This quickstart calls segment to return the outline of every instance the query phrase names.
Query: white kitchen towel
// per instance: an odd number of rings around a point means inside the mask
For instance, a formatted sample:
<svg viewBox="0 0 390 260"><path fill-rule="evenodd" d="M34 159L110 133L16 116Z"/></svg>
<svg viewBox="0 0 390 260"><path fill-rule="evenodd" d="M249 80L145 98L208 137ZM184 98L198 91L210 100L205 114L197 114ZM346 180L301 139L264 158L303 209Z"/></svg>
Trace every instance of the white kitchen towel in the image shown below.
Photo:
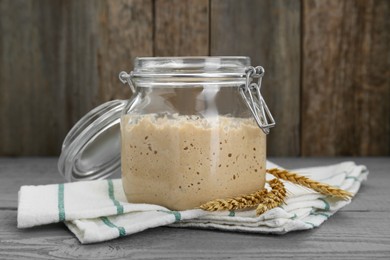
<svg viewBox="0 0 390 260"><path fill-rule="evenodd" d="M284 182L289 195L284 204L257 217L255 210L237 211L208 212L198 209L183 211L173 211L157 205L141 204L127 203L120 178L114 180L101 180L71 183L36 186L22 186L19 192L18 219L18 228L25 228L63 221L82 243L94 243L132 234L147 229L160 226L188 227L227 230L240 232L269 233L282 234L291 231L309 229L317 227L342 207L350 203L350 201L331 198L289 182ZM293 171L311 178L349 191L355 195L360 187L361 182L367 178L368 172L365 166L357 165L352 162L345 162L330 166L299 169ZM274 164L267 162L267 168L274 168ZM267 174L267 180L274 177Z"/></svg>

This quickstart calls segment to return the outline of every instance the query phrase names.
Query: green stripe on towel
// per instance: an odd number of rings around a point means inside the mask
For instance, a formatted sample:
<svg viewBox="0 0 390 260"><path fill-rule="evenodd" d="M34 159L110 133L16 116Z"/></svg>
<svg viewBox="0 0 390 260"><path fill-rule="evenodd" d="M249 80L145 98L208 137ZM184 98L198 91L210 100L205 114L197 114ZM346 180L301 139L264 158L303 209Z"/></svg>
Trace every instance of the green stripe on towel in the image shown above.
<svg viewBox="0 0 390 260"><path fill-rule="evenodd" d="M58 207L59 217L59 221L65 221L65 217L64 202L64 184L59 184L58 187Z"/></svg>
<svg viewBox="0 0 390 260"><path fill-rule="evenodd" d="M107 217L101 217L100 219L102 220L105 225L111 228L116 228L118 230L120 238L121 237L126 235L126 232L124 228L122 227L120 227L111 222Z"/></svg>
<svg viewBox="0 0 390 260"><path fill-rule="evenodd" d="M325 205L325 209L323 210L329 211L330 210L330 206L329 202L322 198L319 198L319 200L323 201Z"/></svg>
<svg viewBox="0 0 390 260"><path fill-rule="evenodd" d="M311 212L310 215L317 216L322 216L326 218L327 220L330 216L324 213Z"/></svg>
<svg viewBox="0 0 390 260"><path fill-rule="evenodd" d="M116 200L114 193L114 188L113 183L111 179L110 179L106 181L108 181L108 191L109 197L113 202L117 209L117 214L123 214L124 210L123 207L118 200Z"/></svg>
<svg viewBox="0 0 390 260"><path fill-rule="evenodd" d="M356 177L354 176L349 176L345 178L348 179L352 179L359 182L361 181Z"/></svg>
<svg viewBox="0 0 390 260"><path fill-rule="evenodd" d="M305 223L312 226L313 228L317 226L313 224L313 223L305 221L304 223Z"/></svg>
<svg viewBox="0 0 390 260"><path fill-rule="evenodd" d="M174 215L175 217L175 221L178 222L181 220L181 213L177 211L170 211L160 210L158 211Z"/></svg>

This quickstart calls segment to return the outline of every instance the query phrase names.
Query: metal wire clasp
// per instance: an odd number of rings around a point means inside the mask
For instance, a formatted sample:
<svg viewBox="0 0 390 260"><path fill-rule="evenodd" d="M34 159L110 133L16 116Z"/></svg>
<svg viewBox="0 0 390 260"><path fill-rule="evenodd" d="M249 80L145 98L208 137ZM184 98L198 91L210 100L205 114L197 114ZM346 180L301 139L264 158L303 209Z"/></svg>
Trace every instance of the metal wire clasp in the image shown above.
<svg viewBox="0 0 390 260"><path fill-rule="evenodd" d="M130 88L134 94L135 90L134 86L131 81L132 73L132 71L130 74L124 71L123 71L119 73L119 79L123 84L127 84L126 83L130 86Z"/></svg>
<svg viewBox="0 0 390 260"><path fill-rule="evenodd" d="M260 92L261 86L262 78L265 72L264 68L260 66L255 67L248 67L245 72L246 74L246 81L245 85L242 85L239 90L241 95L245 101L253 115L257 124L262 130L267 135L270 131L271 127L275 126L275 121L262 96Z"/></svg>

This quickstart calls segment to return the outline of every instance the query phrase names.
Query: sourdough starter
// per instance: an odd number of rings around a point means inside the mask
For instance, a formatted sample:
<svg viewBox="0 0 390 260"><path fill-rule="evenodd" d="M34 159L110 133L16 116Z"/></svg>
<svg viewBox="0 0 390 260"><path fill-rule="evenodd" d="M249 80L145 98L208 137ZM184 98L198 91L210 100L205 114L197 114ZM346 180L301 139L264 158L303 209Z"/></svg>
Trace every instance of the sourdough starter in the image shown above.
<svg viewBox="0 0 390 260"><path fill-rule="evenodd" d="M264 134L252 119L242 119L226 117L218 117L207 120L192 116L157 117L153 115L136 116L126 115L121 117L122 149L122 178L124 190L128 201L134 203L146 203L162 205L172 210L181 210L195 208L208 201L219 198L223 199L254 192L264 187L265 179L265 151L266 147Z"/></svg>

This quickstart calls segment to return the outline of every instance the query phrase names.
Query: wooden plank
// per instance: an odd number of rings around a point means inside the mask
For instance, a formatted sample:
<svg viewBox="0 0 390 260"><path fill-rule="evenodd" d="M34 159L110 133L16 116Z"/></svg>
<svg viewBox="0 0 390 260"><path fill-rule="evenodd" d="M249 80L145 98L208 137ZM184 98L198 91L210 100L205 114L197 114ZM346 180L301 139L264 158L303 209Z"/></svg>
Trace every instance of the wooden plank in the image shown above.
<svg viewBox="0 0 390 260"><path fill-rule="evenodd" d="M100 0L98 7L98 16L96 20L100 22L98 28L98 57L97 68L99 79L99 100L95 103L99 104L103 101L115 99L128 99L131 94L128 87L123 87L122 83L119 82L118 77L119 72L123 70L129 72L133 69L133 62L136 57L141 56L153 56L153 0L126 0L114 1Z"/></svg>
<svg viewBox="0 0 390 260"><path fill-rule="evenodd" d="M213 258L224 259L228 258L257 259L261 256L270 259L288 258L292 256L301 259L372 259L390 256L389 242L390 224L388 220L390 206L388 198L390 196L388 186L390 176L388 172L390 160L382 158L271 158L274 162L288 168L309 167L336 163L348 160L354 160L358 163L367 165L371 174L356 199L348 207L344 208L328 220L319 228L310 231L294 232L281 236L260 235L206 230L163 228L152 229L119 239L86 246L79 243L63 224L54 224L28 229L16 229L17 210L15 210L17 194L20 185L29 184L33 185L53 183L57 183L62 180L56 169L57 158L0 158L0 259L53 259L53 257L72 259L110 259L130 257L136 259L208 259ZM11 200L13 204L6 204Z"/></svg>
<svg viewBox="0 0 390 260"><path fill-rule="evenodd" d="M114 240L86 246L80 244L74 236L67 230L63 224L56 224L21 230L16 228L16 211L0 210L0 259L53 259L53 257L72 259L111 259L132 257L131 259L248 259L259 259L259 256L269 259L278 259L292 257L299 259L372 259L378 257L390 256L389 238L390 226L388 220L388 212L340 212L333 216L319 228L310 231L294 232L280 236L262 235L228 232L172 228L158 228L144 231L140 233Z"/></svg>
<svg viewBox="0 0 390 260"><path fill-rule="evenodd" d="M186 0L155 0L155 32L154 43L155 47L154 56L204 56L209 54L209 0L200 0L196 1Z"/></svg>
<svg viewBox="0 0 390 260"><path fill-rule="evenodd" d="M253 1L211 0L211 55L242 55L251 57L253 65L262 65L266 71L263 81L263 95L278 125L273 129L268 137L268 155L275 156L281 156L285 155L294 156L299 155L300 151L300 52L300 0L287 1L259 0Z"/></svg>
<svg viewBox="0 0 390 260"><path fill-rule="evenodd" d="M302 154L306 156L329 155L390 155L390 44L390 2L385 0L353 1L337 1L303 0L303 29L304 33L303 46L302 124Z"/></svg>
<svg viewBox="0 0 390 260"><path fill-rule="evenodd" d="M122 70L131 71L134 56L151 56L153 51L152 34L153 30L152 17L152 0L92 1L63 1L35 0L31 1L11 0L0 1L0 126L0 155L54 155L59 154L62 141L71 126L83 115L94 107L108 100L118 98L126 98L130 96L129 90L122 87L116 76Z"/></svg>

